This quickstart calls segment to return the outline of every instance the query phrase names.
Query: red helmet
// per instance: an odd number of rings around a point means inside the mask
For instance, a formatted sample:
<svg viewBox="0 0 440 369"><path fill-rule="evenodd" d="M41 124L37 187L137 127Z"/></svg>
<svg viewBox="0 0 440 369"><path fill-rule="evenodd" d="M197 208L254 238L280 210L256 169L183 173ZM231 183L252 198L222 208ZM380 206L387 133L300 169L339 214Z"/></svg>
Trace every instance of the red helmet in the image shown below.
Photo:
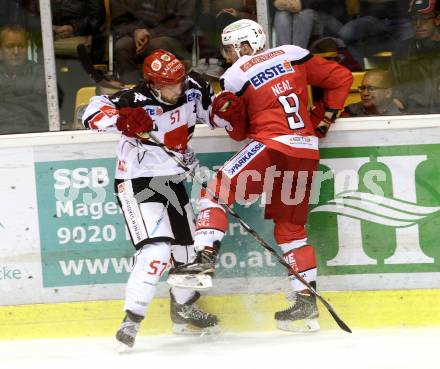
<svg viewBox="0 0 440 369"><path fill-rule="evenodd" d="M143 68L143 77L146 82L150 82L156 85L171 85L180 83L185 77L186 72L183 63L179 60L171 53L165 50L159 49L150 54L144 59Z"/></svg>

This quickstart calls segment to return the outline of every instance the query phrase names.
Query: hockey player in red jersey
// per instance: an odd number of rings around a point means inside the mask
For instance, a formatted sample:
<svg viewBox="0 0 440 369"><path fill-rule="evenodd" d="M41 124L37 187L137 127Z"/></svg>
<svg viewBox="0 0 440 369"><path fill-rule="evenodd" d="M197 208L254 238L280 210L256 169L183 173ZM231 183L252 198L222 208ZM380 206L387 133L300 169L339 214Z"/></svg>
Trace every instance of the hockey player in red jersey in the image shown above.
<svg viewBox="0 0 440 369"><path fill-rule="evenodd" d="M222 39L225 55L233 64L219 80L223 90L213 101L211 120L213 124L225 128L232 138L239 141L249 138L250 142L222 167L209 187L224 203L230 205L235 201L243 201L253 195L266 193L265 218L274 220L274 237L289 265L312 285L316 285L317 268L314 247L307 242L306 225L313 172L317 170L319 160L318 137L323 137L339 111L343 107L352 82L351 72L338 64L313 55L307 50L289 44L264 51L265 34L259 23L244 19L233 23L223 30ZM195 261L175 269L169 278L169 283L181 286L200 283L207 287L214 272L216 254L227 228L227 216L222 208L207 191L202 191L194 244L199 252ZM274 313L278 328L286 330L300 330L311 331L319 329L316 300L299 280L291 275L291 286L295 293L295 302L289 309ZM308 85L321 87L324 91L322 115L316 114L313 122L308 111Z"/></svg>
<svg viewBox="0 0 440 369"><path fill-rule="evenodd" d="M115 190L136 252L133 259L133 267L127 283L124 309L126 315L116 334L117 340L126 346L132 347L141 322L155 293L156 286L171 259L175 266L193 261L196 255L193 245L194 225L191 206L183 182L183 170L154 142L148 139L148 132L154 131L155 136L189 166L195 166L197 162L194 153L188 143L194 130L197 119L208 124L213 92L208 83L195 73L186 74L184 65L172 54L163 50L157 50L145 58L143 69L145 82L131 89L122 90L111 96L94 96L83 116L83 124L94 131L117 132L121 134L118 148L115 175ZM201 295L193 290L173 287L170 291L171 299L170 313L174 333L191 333L215 331L218 323L217 317L201 310L195 302Z"/></svg>

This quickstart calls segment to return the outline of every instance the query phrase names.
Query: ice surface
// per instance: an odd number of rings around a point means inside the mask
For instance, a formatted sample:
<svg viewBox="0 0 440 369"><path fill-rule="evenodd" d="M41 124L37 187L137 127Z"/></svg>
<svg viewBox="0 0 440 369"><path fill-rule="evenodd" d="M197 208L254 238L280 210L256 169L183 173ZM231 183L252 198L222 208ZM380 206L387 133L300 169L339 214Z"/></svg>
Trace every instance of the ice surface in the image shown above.
<svg viewBox="0 0 440 369"><path fill-rule="evenodd" d="M13 341L0 341L0 358L1 368L40 369L63 368L88 369L107 369L170 368L177 369L192 368L253 369L257 368L274 369L312 369L316 368L337 369L439 369L440 328L416 329L356 330L351 335L339 330L305 334L293 334L285 332L255 333L225 333L215 336L192 337L184 336L139 336L135 347L131 352L119 354L114 351L115 341L111 337L97 338Z"/></svg>

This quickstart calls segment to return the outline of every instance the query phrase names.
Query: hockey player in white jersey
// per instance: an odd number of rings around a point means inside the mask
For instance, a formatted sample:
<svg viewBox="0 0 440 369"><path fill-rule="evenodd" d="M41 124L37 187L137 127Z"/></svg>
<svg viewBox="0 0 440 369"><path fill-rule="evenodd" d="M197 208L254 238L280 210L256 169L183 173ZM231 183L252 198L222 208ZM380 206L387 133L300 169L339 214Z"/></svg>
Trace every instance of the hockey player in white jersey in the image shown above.
<svg viewBox="0 0 440 369"><path fill-rule="evenodd" d="M91 130L103 132L120 132L121 136L117 151L117 162L115 174L115 190L136 252L133 258L133 267L127 284L124 309L126 314L116 334L117 340L126 346L132 347L141 323L153 298L157 283L171 260L173 267L193 261L196 255L193 246L194 223L191 206L183 183L184 171L154 142L148 139L148 132L154 131L155 137L161 141L189 166L198 164L195 155L188 143L193 133L197 119L208 124L213 92L209 84L194 73L186 74L184 65L172 54L163 50L157 50L145 58L143 67L144 83L133 88L120 91L112 96L94 96L83 116L83 125ZM170 291L170 312L174 333L197 333L201 331L216 331L218 327L217 317L201 310L195 303L200 294L192 290L173 287Z"/></svg>

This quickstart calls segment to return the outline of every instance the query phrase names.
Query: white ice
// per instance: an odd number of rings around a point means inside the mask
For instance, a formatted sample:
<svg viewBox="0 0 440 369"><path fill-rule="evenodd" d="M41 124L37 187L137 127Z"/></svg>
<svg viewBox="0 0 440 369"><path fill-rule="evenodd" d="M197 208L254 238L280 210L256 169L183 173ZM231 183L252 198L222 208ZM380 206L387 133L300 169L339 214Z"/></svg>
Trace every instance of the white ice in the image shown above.
<svg viewBox="0 0 440 369"><path fill-rule="evenodd" d="M135 348L129 353L119 354L114 351L115 343L112 338L96 338L12 341L0 341L0 368L5 369L19 368L24 369L62 369L66 368L85 369L149 369L153 368L174 369L196 369L200 368L213 369L254 369L258 368L273 369L312 369L316 368L329 369L440 369L440 328L416 329L356 330L352 335L338 330L321 332L310 334L293 334L282 332L260 333L223 333L215 337L161 336L144 336L138 337Z"/></svg>

